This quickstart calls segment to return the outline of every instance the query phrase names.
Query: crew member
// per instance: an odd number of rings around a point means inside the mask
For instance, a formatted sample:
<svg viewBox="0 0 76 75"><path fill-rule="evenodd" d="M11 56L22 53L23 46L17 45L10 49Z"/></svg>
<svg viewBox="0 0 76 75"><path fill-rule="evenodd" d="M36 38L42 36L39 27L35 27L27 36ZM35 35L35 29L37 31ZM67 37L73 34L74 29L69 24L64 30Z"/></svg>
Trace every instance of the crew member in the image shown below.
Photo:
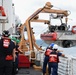
<svg viewBox="0 0 76 75"><path fill-rule="evenodd" d="M0 75L12 75L13 63L14 61L15 63L15 45L13 41L11 41L11 39L9 37L10 35L8 30L4 30L2 34L2 38L0 40Z"/></svg>
<svg viewBox="0 0 76 75"><path fill-rule="evenodd" d="M54 43L53 43L51 44L50 45L50 46L46 48L44 60L43 65L43 75L45 75L46 71L47 63L48 65L48 71L50 75L49 64L48 63L49 59L49 55L52 51L52 49L54 45Z"/></svg>
<svg viewBox="0 0 76 75"><path fill-rule="evenodd" d="M18 73L18 69L19 57L19 53L23 53L19 47L19 43L20 41L15 38L11 38L12 40L15 44L15 49L16 47L15 54L15 65L13 67L13 75L17 74Z"/></svg>
<svg viewBox="0 0 76 75"><path fill-rule="evenodd" d="M50 72L52 67L52 73L51 71L52 75L58 75L57 70L58 72L58 68L59 56L63 56L64 58L65 55L58 51L56 50L58 50L58 46L55 44L53 47L53 49L49 56L49 62Z"/></svg>
<svg viewBox="0 0 76 75"><path fill-rule="evenodd" d="M15 60L16 66L16 73L18 73L18 69L19 57L19 53L23 53L19 47L19 43L17 41L16 44L16 51L15 52L16 56Z"/></svg>

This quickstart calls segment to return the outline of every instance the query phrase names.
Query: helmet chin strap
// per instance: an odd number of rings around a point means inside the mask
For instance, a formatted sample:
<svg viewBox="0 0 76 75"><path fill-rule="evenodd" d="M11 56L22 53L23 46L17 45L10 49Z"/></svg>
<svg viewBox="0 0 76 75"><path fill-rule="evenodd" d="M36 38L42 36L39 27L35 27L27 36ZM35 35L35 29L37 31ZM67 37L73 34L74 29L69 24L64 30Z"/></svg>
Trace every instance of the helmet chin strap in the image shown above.
<svg viewBox="0 0 76 75"><path fill-rule="evenodd" d="M54 49L54 51L57 51L57 49Z"/></svg>

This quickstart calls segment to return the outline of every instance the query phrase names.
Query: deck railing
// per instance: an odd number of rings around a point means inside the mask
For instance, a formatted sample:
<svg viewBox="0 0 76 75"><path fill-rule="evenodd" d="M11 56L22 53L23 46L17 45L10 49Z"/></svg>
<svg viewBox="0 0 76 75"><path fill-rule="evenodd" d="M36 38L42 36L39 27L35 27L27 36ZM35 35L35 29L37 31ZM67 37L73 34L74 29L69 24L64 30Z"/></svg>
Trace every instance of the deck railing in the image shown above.
<svg viewBox="0 0 76 75"><path fill-rule="evenodd" d="M71 64L70 66L71 63L68 62L72 61L66 57L64 58L60 57L60 61L58 65L58 75L70 75Z"/></svg>
<svg viewBox="0 0 76 75"><path fill-rule="evenodd" d="M68 56L64 57L59 57L60 61L58 65L58 75L76 75L76 57L66 55ZM44 53L41 53L40 51L40 61L42 67L43 65Z"/></svg>
<svg viewBox="0 0 76 75"><path fill-rule="evenodd" d="M76 75L76 57L68 56L66 57L60 57L60 60L58 68L58 75Z"/></svg>

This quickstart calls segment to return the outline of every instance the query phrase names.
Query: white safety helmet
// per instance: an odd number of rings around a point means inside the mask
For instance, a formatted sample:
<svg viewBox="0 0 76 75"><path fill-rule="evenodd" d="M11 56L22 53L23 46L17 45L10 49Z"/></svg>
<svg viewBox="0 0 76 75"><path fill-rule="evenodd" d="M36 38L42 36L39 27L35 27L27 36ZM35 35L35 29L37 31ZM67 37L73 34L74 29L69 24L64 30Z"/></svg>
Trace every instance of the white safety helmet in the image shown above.
<svg viewBox="0 0 76 75"><path fill-rule="evenodd" d="M56 44L54 44L53 49L57 49L56 50L58 49L58 45Z"/></svg>

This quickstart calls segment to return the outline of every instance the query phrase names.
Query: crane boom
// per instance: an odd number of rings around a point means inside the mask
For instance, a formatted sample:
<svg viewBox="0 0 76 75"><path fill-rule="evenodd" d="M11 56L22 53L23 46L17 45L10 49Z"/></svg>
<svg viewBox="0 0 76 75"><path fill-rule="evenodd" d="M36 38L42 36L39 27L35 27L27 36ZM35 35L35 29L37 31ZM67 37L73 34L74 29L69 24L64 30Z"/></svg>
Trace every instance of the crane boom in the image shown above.
<svg viewBox="0 0 76 75"><path fill-rule="evenodd" d="M20 47L23 46L23 41L25 45L28 44L29 46L29 48L25 47L26 49L23 50L34 50L34 48L35 46L37 50L42 50L42 48L37 45L35 39L33 31L31 27L31 22L41 22L49 24L51 22L48 20L40 20L39 18L39 14L42 13L50 13L63 14L63 16L67 17L69 15L67 10L62 10L52 9L53 5L52 6L50 2L47 2L43 8L40 8L36 11L29 17L28 18L24 24L23 23L21 33L22 35L21 36ZM24 30L24 27L26 27L27 31L28 39L27 40L25 39L23 34ZM66 20L66 22L67 22L67 21Z"/></svg>

